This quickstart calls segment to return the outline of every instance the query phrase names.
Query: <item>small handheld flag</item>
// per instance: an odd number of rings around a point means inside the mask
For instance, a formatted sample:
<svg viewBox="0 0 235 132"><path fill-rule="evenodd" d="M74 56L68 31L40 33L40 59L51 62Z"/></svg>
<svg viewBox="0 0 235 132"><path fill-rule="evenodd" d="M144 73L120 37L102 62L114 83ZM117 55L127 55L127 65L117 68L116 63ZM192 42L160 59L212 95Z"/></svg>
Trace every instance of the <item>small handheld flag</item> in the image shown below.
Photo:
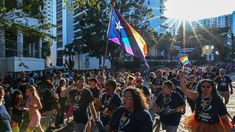
<svg viewBox="0 0 235 132"><path fill-rule="evenodd" d="M187 56L183 56L185 57L180 58L181 63L184 65L190 64L189 60Z"/></svg>
<svg viewBox="0 0 235 132"><path fill-rule="evenodd" d="M143 61L148 68L149 68L149 66L145 57L148 53L147 49L147 45L143 38L141 36L132 26L128 24L118 11L116 9L112 8L111 18L110 19L108 32L107 36L108 40L109 40L119 45L123 45L124 48L127 53L138 58Z"/></svg>

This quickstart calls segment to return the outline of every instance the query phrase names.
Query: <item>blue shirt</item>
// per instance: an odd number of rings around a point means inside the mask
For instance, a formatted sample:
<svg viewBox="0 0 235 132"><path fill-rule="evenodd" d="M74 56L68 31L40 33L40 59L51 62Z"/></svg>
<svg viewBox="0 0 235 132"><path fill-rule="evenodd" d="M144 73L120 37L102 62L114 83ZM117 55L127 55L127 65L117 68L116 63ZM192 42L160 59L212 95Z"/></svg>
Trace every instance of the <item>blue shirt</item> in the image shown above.
<svg viewBox="0 0 235 132"><path fill-rule="evenodd" d="M2 132L11 132L12 131L10 123L11 120L9 115L4 105L0 105L0 128Z"/></svg>

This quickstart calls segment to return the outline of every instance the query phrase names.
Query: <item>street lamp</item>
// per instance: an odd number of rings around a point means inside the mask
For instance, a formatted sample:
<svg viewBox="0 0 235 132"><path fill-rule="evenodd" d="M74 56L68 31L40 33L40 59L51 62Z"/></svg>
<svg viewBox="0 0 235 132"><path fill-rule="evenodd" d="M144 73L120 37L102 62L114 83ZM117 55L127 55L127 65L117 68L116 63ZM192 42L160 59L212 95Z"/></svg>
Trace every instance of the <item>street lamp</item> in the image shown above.
<svg viewBox="0 0 235 132"><path fill-rule="evenodd" d="M206 55L208 61L213 61L214 59L214 49L215 49L214 45L205 45L203 48L203 54Z"/></svg>
<svg viewBox="0 0 235 132"><path fill-rule="evenodd" d="M211 49L214 50L214 45L211 45Z"/></svg>

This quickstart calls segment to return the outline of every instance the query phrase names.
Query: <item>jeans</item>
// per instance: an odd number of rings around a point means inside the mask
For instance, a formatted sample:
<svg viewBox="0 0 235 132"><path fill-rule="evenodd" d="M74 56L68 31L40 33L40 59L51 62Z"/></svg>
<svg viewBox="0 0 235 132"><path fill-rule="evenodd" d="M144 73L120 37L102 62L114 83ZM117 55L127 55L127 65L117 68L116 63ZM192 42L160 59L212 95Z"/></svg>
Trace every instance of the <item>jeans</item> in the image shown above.
<svg viewBox="0 0 235 132"><path fill-rule="evenodd" d="M86 132L86 124L80 123L75 123L74 121L73 125L74 125L75 132Z"/></svg>
<svg viewBox="0 0 235 132"><path fill-rule="evenodd" d="M166 132L177 132L177 130L178 126L176 126L166 125Z"/></svg>

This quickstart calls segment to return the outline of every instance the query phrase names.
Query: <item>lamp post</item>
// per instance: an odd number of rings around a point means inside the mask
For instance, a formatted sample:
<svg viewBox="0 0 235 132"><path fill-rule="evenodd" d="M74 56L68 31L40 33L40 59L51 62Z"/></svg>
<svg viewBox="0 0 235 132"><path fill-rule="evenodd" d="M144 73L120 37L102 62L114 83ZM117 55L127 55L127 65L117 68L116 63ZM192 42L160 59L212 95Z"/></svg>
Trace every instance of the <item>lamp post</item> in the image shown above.
<svg viewBox="0 0 235 132"><path fill-rule="evenodd" d="M207 59L209 62L214 61L214 49L215 49L214 45L206 45L205 47L206 51Z"/></svg>

